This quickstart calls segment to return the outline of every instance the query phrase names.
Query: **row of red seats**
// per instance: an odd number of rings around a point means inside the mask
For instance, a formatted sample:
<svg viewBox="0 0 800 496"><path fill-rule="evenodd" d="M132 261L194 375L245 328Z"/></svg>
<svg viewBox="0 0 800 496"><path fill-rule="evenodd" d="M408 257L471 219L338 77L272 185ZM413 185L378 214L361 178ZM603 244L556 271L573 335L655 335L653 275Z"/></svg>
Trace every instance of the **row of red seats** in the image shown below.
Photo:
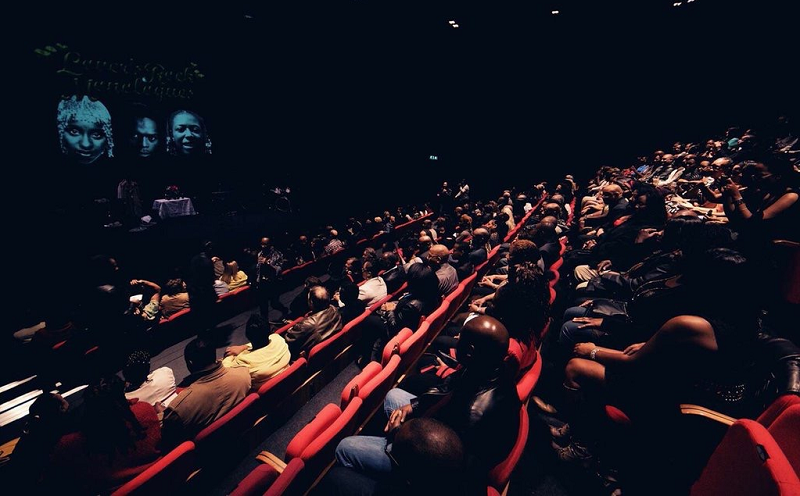
<svg viewBox="0 0 800 496"><path fill-rule="evenodd" d="M345 386L342 392L339 405L329 404L304 428L297 434L287 448L285 461L277 459L271 454L264 453L261 458L265 463L254 470L239 484L232 494L238 496L261 494L304 494L322 475L333 459L333 453L338 442L345 437L356 433L381 407L386 394L401 381L406 372L411 369L427 347L468 298L477 280L483 277L500 257L500 247L495 247L489 254L486 261L478 266L473 274L462 281L456 289L447 296L436 310L424 318L416 332L405 327L384 346L381 363L371 362ZM489 473L490 486L498 489L505 488L526 444L529 425L526 404L541 372L541 360L536 360L533 367L519 380L518 391L524 404L520 411L520 431L514 447L507 458ZM517 225L512 235L504 240L511 241L533 212L532 210Z"/></svg>
<svg viewBox="0 0 800 496"><path fill-rule="evenodd" d="M379 408L386 394L398 382L403 365L411 366L421 355L424 348L438 333L467 298L478 277L482 277L499 257L499 246L489 253L487 261L477 267L475 273L460 284L431 315L425 318L415 334L406 328L398 335L407 338L416 335L416 340L396 339L387 344L384 354L388 355L383 363L372 362L345 388L340 406L328 405L295 438L287 449L287 463L281 468L280 481L276 470L267 465L262 465L240 484L241 488L270 486L269 493L282 494L291 487L302 493L302 488L308 488L327 465L321 465L320 460L331 460L336 444L344 437L351 434ZM244 433L250 431L268 416L268 411L298 390L337 356L341 356L360 336L359 324L372 312L404 290L405 285L367 309L364 314L348 324L341 332L311 349L307 357L299 357L286 371L264 385L227 414L199 433L194 440L185 442L166 455L147 470L117 490L114 495L170 490L197 473L196 468L212 462L216 452ZM276 331L281 334L303 318L302 317ZM524 225L524 219L518 226Z"/></svg>

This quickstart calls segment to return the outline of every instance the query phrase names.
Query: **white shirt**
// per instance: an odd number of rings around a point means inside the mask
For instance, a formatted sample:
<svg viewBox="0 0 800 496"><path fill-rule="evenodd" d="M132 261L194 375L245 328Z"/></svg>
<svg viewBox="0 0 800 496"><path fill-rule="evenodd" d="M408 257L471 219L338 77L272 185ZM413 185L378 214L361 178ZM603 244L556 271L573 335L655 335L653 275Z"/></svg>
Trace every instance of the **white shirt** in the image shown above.
<svg viewBox="0 0 800 496"><path fill-rule="evenodd" d="M125 393L126 399L132 399L136 398L140 401L154 405L158 402L162 402L166 407L176 395L176 383L172 369L168 367L162 367L150 373L147 378L140 388Z"/></svg>
<svg viewBox="0 0 800 496"><path fill-rule="evenodd" d="M366 302L367 306L371 306L387 296L387 288L384 280L380 277L376 277L369 279L359 286L359 292L358 299Z"/></svg>

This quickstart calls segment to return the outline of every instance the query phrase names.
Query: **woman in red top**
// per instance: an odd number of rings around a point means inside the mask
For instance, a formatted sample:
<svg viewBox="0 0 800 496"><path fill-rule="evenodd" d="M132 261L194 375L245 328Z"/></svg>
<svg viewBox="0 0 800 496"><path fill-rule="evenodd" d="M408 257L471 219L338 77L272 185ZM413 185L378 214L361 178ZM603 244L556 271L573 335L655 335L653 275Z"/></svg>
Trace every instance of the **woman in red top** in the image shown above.
<svg viewBox="0 0 800 496"><path fill-rule="evenodd" d="M161 440L161 434L158 416L152 405L135 401L129 402L124 395L124 384L115 374L100 379L85 391L85 409L80 430L63 436L56 446L50 458L50 467L45 472L47 480L61 490L67 489L70 493L90 493L107 492L123 484L143 471L160 457L159 445Z"/></svg>

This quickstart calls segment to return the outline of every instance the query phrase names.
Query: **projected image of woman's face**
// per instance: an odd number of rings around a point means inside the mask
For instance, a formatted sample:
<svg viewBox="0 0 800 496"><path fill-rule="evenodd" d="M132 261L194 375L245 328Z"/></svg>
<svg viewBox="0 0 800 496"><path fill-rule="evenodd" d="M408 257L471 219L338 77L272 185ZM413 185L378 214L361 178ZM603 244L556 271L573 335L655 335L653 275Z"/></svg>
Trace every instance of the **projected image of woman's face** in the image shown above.
<svg viewBox="0 0 800 496"><path fill-rule="evenodd" d="M153 156L156 152L161 140L158 131L158 126L155 120L145 117L136 119L136 128L135 132L131 138L131 143L134 147L138 156L142 158L147 158Z"/></svg>
<svg viewBox="0 0 800 496"><path fill-rule="evenodd" d="M189 155L202 152L202 148L205 140L204 131L201 123L197 117L189 113L182 112L177 114L173 119L171 124L172 130L172 135L177 153L184 155Z"/></svg>
<svg viewBox="0 0 800 496"><path fill-rule="evenodd" d="M106 149L107 143L107 137L102 124L100 122L93 119L78 115L69 121L64 132L63 139L67 155L74 156L79 163L84 164L90 164L97 160Z"/></svg>

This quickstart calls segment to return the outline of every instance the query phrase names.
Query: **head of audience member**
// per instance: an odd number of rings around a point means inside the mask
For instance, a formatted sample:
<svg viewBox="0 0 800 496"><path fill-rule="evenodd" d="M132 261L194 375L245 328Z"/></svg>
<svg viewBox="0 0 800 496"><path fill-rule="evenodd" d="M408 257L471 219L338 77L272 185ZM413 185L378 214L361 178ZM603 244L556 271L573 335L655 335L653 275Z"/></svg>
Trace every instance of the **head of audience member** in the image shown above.
<svg viewBox="0 0 800 496"><path fill-rule="evenodd" d="M238 263L234 259L232 261L225 263L223 274L221 278L223 282L229 283L233 280L236 275L240 270Z"/></svg>
<svg viewBox="0 0 800 496"><path fill-rule="evenodd" d="M465 256L470 249L469 243L461 241L462 242L456 242L453 247L451 254L451 258L455 261L461 261Z"/></svg>
<svg viewBox="0 0 800 496"><path fill-rule="evenodd" d="M604 203L612 207L616 205L622 199L623 195L623 191L622 187L617 183L607 185L602 188L602 196Z"/></svg>
<svg viewBox="0 0 800 496"><path fill-rule="evenodd" d="M382 270L389 270L397 266L399 262L399 257L395 252L391 251L384 251L381 256L380 262L380 266Z"/></svg>
<svg viewBox="0 0 800 496"><path fill-rule="evenodd" d="M509 336L521 342L528 344L532 341L533 333L538 333L543 329L549 315L549 288L547 280L540 268L535 263L526 262L515 266L514 276L510 279L508 284L500 286L497 290L491 306L487 309L487 314L500 320L509 332Z"/></svg>
<svg viewBox="0 0 800 496"><path fill-rule="evenodd" d="M550 198L550 200L554 203L558 204L558 205L563 207L565 203L563 194L553 194Z"/></svg>
<svg viewBox="0 0 800 496"><path fill-rule="evenodd" d="M216 350L212 343L202 338L195 338L187 344L184 350L184 358L188 369L190 373L195 373L202 372L213 367L216 363Z"/></svg>
<svg viewBox="0 0 800 496"><path fill-rule="evenodd" d="M186 284L182 279L178 278L174 278L168 280L164 287L164 294L169 296L173 296L182 292L186 292Z"/></svg>
<svg viewBox="0 0 800 496"><path fill-rule="evenodd" d="M459 229L471 231L472 227L472 217L466 214L461 214L459 217L459 221L458 225Z"/></svg>
<svg viewBox="0 0 800 496"><path fill-rule="evenodd" d="M439 421L431 418L416 418L404 422L396 431L391 450L391 461L393 465L392 477L402 483L410 494L429 496L445 494L463 494L459 487L463 484L466 455L461 439L451 428Z"/></svg>
<svg viewBox="0 0 800 496"><path fill-rule="evenodd" d="M327 309L331 303L330 294L324 286L315 286L309 289L308 298L308 305L311 311L315 313Z"/></svg>
<svg viewBox="0 0 800 496"><path fill-rule="evenodd" d="M407 271L407 281L408 285L407 290L414 298L418 299L430 304L435 303L438 299L438 279L434 271L426 264L415 263L410 266Z"/></svg>
<svg viewBox="0 0 800 496"><path fill-rule="evenodd" d="M502 365L508 350L509 342L509 334L505 326L495 318L483 315L470 320L461 328L456 349L456 358L470 373L479 375L494 372Z"/></svg>
<svg viewBox="0 0 800 496"><path fill-rule="evenodd" d="M427 251L429 251L431 247L433 242L431 237L427 235L419 236L417 243L418 243L418 251L421 253Z"/></svg>
<svg viewBox="0 0 800 496"><path fill-rule="evenodd" d="M632 220L639 225L646 225L658 227L663 226L666 220L666 209L664 199L652 185L641 183L637 183L632 190L632 196L631 200L633 215Z"/></svg>
<svg viewBox="0 0 800 496"><path fill-rule="evenodd" d="M482 227L476 228L473 232L472 243L473 247L478 248L485 246L489 242L490 234L488 230Z"/></svg>
<svg viewBox="0 0 800 496"><path fill-rule="evenodd" d="M509 267L526 262L537 263L541 256L538 247L531 240L517 239L510 244L508 256Z"/></svg>
<svg viewBox="0 0 800 496"><path fill-rule="evenodd" d="M360 279L361 271L361 260L356 257L350 257L346 259L344 267L344 273L349 276Z"/></svg>
<svg viewBox="0 0 800 496"><path fill-rule="evenodd" d="M363 262L361 267L362 275L364 280L371 279L377 276L379 271L379 267L374 260L368 260Z"/></svg>
<svg viewBox="0 0 800 496"><path fill-rule="evenodd" d="M751 187L763 192L774 192L781 195L784 191L772 191L774 190L797 186L798 173L794 172L793 165L789 160L782 156L777 155L773 155L762 161L750 161L745 163L741 169L741 185L745 187Z"/></svg>
<svg viewBox="0 0 800 496"><path fill-rule="evenodd" d="M731 158L727 157L722 157L716 159L710 164L713 169L717 170L721 170L722 172L726 172L732 166L733 162Z"/></svg>
<svg viewBox="0 0 800 496"><path fill-rule="evenodd" d="M432 245L428 253L427 262L435 271L443 264L448 261L449 251L446 246L439 244L435 244L437 245Z"/></svg>
<svg viewBox="0 0 800 496"><path fill-rule="evenodd" d="M550 222L546 222L543 220L538 223L532 230L530 240L534 242L539 247L549 243L557 242L558 238L558 235L556 231L556 224Z"/></svg>
<svg viewBox="0 0 800 496"><path fill-rule="evenodd" d="M378 255L376 249L371 247L367 247L363 252L362 257L362 262L370 261L374 263L378 260Z"/></svg>
<svg viewBox="0 0 800 496"><path fill-rule="evenodd" d="M262 348L269 345L269 338L272 333L272 329L268 322L264 317L257 313L253 313L248 319L245 330L245 335L252 346L254 350Z"/></svg>
<svg viewBox="0 0 800 496"><path fill-rule="evenodd" d="M304 281L304 288L306 289L310 288L314 286L318 286L322 284L321 280L318 277L314 276L308 276Z"/></svg>
<svg viewBox="0 0 800 496"><path fill-rule="evenodd" d="M265 236L260 239L260 246L261 250L266 252L272 247L271 239Z"/></svg>
<svg viewBox="0 0 800 496"><path fill-rule="evenodd" d="M561 206L553 202L549 202L551 203L546 203L543 207L543 215L548 216L555 217L556 219L560 218L562 211Z"/></svg>
<svg viewBox="0 0 800 496"><path fill-rule="evenodd" d="M349 306L358 303L359 289L358 285L351 282L346 283L342 284L339 290L339 299L345 306Z"/></svg>
<svg viewBox="0 0 800 496"><path fill-rule="evenodd" d="M131 390L138 389L146 381L151 369L150 355L147 351L141 350L133 352L128 356L124 367L122 371L124 379L128 383Z"/></svg>

